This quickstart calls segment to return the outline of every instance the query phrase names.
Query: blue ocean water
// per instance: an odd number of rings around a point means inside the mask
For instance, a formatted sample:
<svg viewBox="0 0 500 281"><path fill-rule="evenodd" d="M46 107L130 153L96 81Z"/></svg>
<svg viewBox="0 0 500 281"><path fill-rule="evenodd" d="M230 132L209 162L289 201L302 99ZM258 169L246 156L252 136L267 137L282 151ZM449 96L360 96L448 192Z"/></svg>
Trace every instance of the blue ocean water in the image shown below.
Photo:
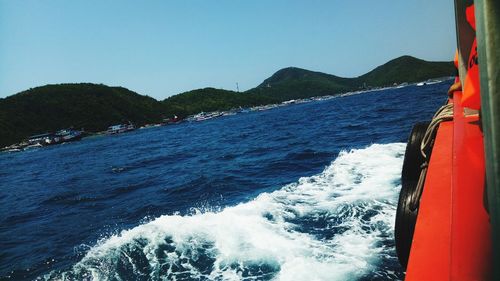
<svg viewBox="0 0 500 281"><path fill-rule="evenodd" d="M266 111L245 113L199 122L152 128L119 135L88 138L78 142L17 153L0 153L0 278L8 280L351 280L377 280L400 279L404 276L395 254L393 239L393 225L400 184L400 171L407 137L414 123L430 119L437 108L445 102L450 81L431 85L389 89L282 107Z"/></svg>

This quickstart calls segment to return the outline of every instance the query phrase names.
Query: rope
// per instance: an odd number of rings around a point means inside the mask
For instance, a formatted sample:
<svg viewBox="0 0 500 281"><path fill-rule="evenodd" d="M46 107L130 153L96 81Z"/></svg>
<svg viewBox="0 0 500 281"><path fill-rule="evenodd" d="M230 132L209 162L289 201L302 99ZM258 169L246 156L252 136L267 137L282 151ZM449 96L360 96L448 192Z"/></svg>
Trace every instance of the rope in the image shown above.
<svg viewBox="0 0 500 281"><path fill-rule="evenodd" d="M422 141L421 146L421 152L425 160L428 160L428 156L427 156L425 151L432 145L433 136L434 136L440 123L445 121L449 121L453 120L453 105L454 104L450 103L443 106L436 112L431 121L427 129Z"/></svg>
<svg viewBox="0 0 500 281"><path fill-rule="evenodd" d="M449 121L453 120L453 103L448 103L440 108L435 114L432 119L426 131L422 140L420 149L421 153L424 158L424 162L421 166L421 172L417 183L416 190L412 195L410 199L410 210L415 211L418 207L423 190L425 180L429 162L429 156L426 152L432 147L435 134L441 122Z"/></svg>

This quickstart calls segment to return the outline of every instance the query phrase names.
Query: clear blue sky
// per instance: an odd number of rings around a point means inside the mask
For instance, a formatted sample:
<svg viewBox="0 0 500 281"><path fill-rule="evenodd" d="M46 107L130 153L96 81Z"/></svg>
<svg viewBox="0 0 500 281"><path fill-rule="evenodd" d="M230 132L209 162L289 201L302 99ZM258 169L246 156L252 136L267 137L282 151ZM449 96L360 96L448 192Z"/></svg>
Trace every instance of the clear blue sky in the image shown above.
<svg viewBox="0 0 500 281"><path fill-rule="evenodd" d="M123 87L159 99L196 88L211 87L235 90L237 81L241 90L253 88L282 67L293 66L348 77L358 76L389 60L406 54L427 60L452 61L455 48L453 0L367 0L363 1L309 0L179 0L175 1L49 0L0 0L0 97L4 97L32 87L55 83L90 82Z"/></svg>

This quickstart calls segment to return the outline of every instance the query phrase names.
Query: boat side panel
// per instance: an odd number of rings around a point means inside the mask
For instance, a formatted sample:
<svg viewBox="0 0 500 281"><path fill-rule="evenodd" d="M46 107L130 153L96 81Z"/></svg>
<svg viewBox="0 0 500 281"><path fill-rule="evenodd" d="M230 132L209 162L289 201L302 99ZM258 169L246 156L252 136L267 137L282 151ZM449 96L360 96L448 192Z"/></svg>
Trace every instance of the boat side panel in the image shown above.
<svg viewBox="0 0 500 281"><path fill-rule="evenodd" d="M451 222L452 174L452 152L453 122L443 122L439 127L430 161L424 188L420 204L418 218L413 239L407 271L406 280L449 280L450 258Z"/></svg>
<svg viewBox="0 0 500 281"><path fill-rule="evenodd" d="M489 216L485 207L485 175L483 139L479 124L479 117L477 113L464 117L464 110L456 101L454 111L453 172L453 215L452 219L451 276L452 280L491 280L491 241ZM460 93L455 94L455 100L460 99Z"/></svg>

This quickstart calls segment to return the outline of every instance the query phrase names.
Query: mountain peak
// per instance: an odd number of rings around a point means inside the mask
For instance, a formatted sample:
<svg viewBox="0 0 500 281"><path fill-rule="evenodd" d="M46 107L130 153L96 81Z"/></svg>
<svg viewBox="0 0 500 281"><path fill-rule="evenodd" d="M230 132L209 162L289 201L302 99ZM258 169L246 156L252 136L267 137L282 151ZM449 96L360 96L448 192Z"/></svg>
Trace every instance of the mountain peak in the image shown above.
<svg viewBox="0 0 500 281"><path fill-rule="evenodd" d="M334 79L339 77L320 72L312 71L296 67L287 67L282 69L281 69L276 72L270 77L263 81L258 87L271 87L279 84L288 82L293 81L302 81L312 79L323 78L327 78Z"/></svg>
<svg viewBox="0 0 500 281"><path fill-rule="evenodd" d="M454 67L452 62L430 62L406 55L394 59L384 64L361 76L352 78L344 78L320 72L312 71L295 67L288 67L281 69L265 80L257 87L248 91L252 93L254 92L281 100L336 94L349 91L379 87L390 86L406 82L410 83L422 81L433 78L439 78L453 75L454 71Z"/></svg>
<svg viewBox="0 0 500 281"><path fill-rule="evenodd" d="M452 62L431 62L427 61L407 55L405 55L394 59L386 63L359 77L358 78L368 85L373 86L386 86L394 84L392 83L415 82L423 81L432 78L439 78L447 76L452 76L454 72L454 67Z"/></svg>

